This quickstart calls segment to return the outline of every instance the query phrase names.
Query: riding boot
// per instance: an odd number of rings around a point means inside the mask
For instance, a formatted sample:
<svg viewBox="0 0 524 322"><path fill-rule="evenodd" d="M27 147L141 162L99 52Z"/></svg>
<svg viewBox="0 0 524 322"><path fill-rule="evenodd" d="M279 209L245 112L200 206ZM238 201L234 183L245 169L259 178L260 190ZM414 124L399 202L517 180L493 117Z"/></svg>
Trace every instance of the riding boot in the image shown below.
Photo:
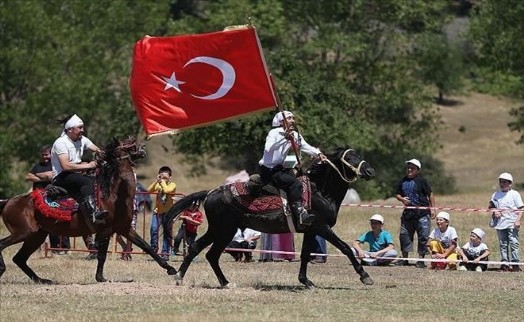
<svg viewBox="0 0 524 322"><path fill-rule="evenodd" d="M314 215L307 212L300 201L296 201L291 203L291 209L295 216L297 216L300 225L304 225L309 226L313 221L315 216Z"/></svg>
<svg viewBox="0 0 524 322"><path fill-rule="evenodd" d="M102 220L106 218L109 212L105 210L101 210L97 209L95 201L93 196L88 196L83 199L82 205L87 214L91 215L93 223L94 222L98 220Z"/></svg>

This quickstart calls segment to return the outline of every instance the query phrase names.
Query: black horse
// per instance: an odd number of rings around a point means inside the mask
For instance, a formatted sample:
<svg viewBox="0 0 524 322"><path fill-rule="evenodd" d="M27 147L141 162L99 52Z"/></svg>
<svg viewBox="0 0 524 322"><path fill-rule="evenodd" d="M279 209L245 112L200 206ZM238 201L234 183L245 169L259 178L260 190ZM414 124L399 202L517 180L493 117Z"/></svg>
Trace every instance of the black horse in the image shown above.
<svg viewBox="0 0 524 322"><path fill-rule="evenodd" d="M354 181L359 177L369 180L374 177L375 171L355 150L348 148L338 148L335 152L327 156L327 161L312 164L306 173L311 182L311 212L315 214L315 219L311 226L304 229L296 229L300 233L304 233L302 249L300 257L301 263L298 280L308 288L315 286L307 277L307 265L314 247L315 234L323 237L347 256L364 284L371 285L373 281L353 254L351 248L335 234L331 228L336 224L337 216L343 199L347 191L349 183ZM191 194L178 201L168 212L164 220L171 221L181 212L193 203L205 200L204 207L208 223L208 229L205 234L189 247L189 252L174 279L181 282L191 262L205 247L212 245L206 256L222 287L228 287L229 282L224 275L219 265L219 258L227 245L232 239L237 229L247 227L267 233L280 233L291 232L286 222L284 212L280 210L278 216L270 216L250 213L246 211L231 199L231 185L226 185L210 191L202 191Z"/></svg>

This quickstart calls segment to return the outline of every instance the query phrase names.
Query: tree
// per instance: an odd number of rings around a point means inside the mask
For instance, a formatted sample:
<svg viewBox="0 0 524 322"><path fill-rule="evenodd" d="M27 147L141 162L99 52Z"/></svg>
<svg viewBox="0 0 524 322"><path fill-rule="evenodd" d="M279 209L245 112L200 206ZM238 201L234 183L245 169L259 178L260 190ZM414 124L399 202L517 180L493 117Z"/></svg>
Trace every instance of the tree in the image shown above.
<svg viewBox="0 0 524 322"><path fill-rule="evenodd" d="M430 34L421 39L416 50L418 54L419 66L419 71L421 79L427 84L436 86L438 90L437 103L444 104L444 95L456 93L463 87L462 76L464 72L463 61L463 52L459 44L450 42L445 35L441 34L434 35Z"/></svg>
<svg viewBox="0 0 524 322"><path fill-rule="evenodd" d="M431 97L415 76L413 68L416 54L405 47L416 34L441 30L444 18L439 16L445 2L382 2L354 1L349 4L335 1L307 1L299 2L277 1L225 1L207 3L201 8L206 20L188 16L174 21L171 30L190 30L194 32L209 32L230 24L238 24L238 18L245 9L251 13L259 33L269 67L275 77L284 108L292 110L298 116L299 124L309 143L328 150L335 144L350 144L364 153L369 161L379 170L377 180L359 188L366 197L391 195L406 157L430 155L436 146L433 134L438 118L431 106ZM234 160L233 165L253 170L260 156L273 112L239 120L185 132L173 139L177 149L188 157L200 172L208 156L222 156ZM442 172L437 162L434 174Z"/></svg>
<svg viewBox="0 0 524 322"><path fill-rule="evenodd" d="M0 0L0 100L0 120L2 128L0 135L0 173L2 178L12 178L0 181L0 195L5 197L22 191L21 174L27 172L28 164L38 160L38 146L52 143L62 129L51 120L73 113L79 114L87 124L90 138L101 145L112 136L138 133L139 126L130 102L127 84L133 42L147 33L161 33L169 18L169 1L151 3L144 1L129 2L125 1L61 1L57 0L45 1L34 0L20 1ZM24 162L21 167L13 168L15 162Z"/></svg>
<svg viewBox="0 0 524 322"><path fill-rule="evenodd" d="M524 39L521 34L524 29L524 2L507 0L498 1L494 0L485 0L480 3L471 18L470 35L476 47L477 53L476 61L478 68L476 82L477 88L492 93L524 98L524 61L521 56L524 51ZM509 128L520 133L524 132L524 107L511 109L510 114L517 119L508 124ZM524 145L524 133L518 142Z"/></svg>

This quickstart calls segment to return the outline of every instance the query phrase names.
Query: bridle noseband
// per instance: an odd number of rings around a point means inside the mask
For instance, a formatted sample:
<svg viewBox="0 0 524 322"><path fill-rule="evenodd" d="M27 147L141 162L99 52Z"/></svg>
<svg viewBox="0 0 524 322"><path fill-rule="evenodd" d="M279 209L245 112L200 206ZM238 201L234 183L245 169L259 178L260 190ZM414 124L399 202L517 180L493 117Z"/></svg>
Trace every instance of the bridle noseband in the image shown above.
<svg viewBox="0 0 524 322"><path fill-rule="evenodd" d="M358 178L360 173L361 167L364 162L366 162L365 160L361 160L357 167L356 167L352 165L348 162L345 159L346 154L351 151L356 151L353 149L347 149L342 155L340 159L341 162L354 172L355 176L353 179L349 179L346 173L346 169L343 165L342 169L343 173L341 173L337 166L331 162L332 161L328 159L324 160L337 172L342 180L348 183L350 183L355 182Z"/></svg>

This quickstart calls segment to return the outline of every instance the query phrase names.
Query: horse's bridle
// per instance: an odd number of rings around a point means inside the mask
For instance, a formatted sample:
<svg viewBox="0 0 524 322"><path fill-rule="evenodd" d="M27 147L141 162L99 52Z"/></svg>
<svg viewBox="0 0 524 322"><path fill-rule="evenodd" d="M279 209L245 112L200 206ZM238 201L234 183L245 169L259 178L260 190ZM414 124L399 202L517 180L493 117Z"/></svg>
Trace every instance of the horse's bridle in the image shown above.
<svg viewBox="0 0 524 322"><path fill-rule="evenodd" d="M367 161L361 160L357 167L356 167L352 165L348 162L345 159L346 154L351 151L354 151L354 149L347 149L342 155L340 159L340 161L355 173L355 177L353 179L349 179L347 175L346 174L346 168L342 166L343 173L341 173L339 169L328 159L325 160L339 175L344 182L350 183L354 182L358 179L362 164Z"/></svg>

